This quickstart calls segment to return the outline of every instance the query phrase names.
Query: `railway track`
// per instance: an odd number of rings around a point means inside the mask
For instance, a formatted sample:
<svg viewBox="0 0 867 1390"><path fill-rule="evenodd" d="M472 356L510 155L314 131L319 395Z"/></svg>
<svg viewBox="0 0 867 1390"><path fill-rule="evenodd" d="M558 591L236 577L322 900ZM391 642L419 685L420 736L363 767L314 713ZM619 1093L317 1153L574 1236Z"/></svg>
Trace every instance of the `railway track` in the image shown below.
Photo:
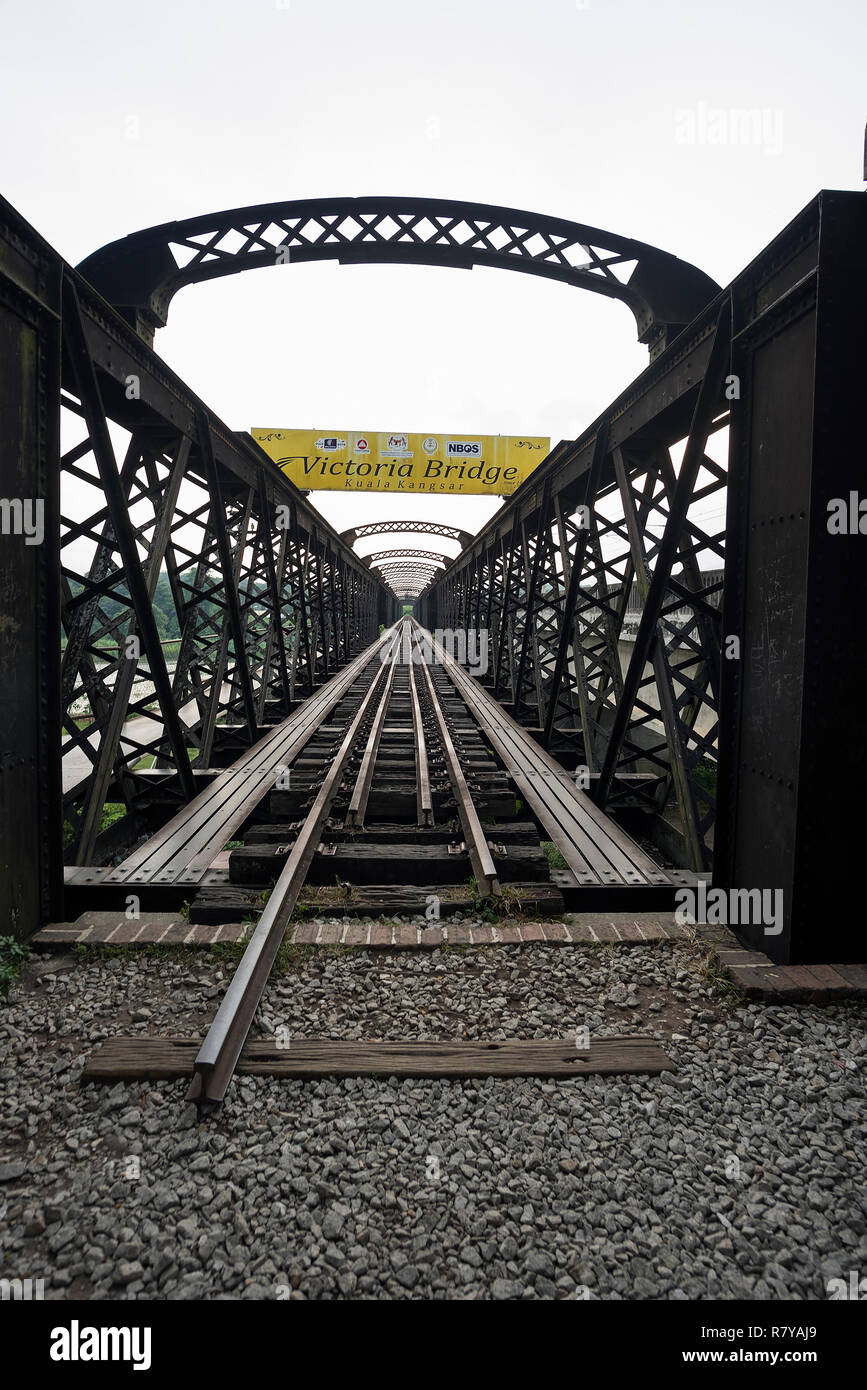
<svg viewBox="0 0 867 1390"><path fill-rule="evenodd" d="M295 838L275 848L274 859L285 859L251 939L196 1059L188 1097L204 1110L222 1102L288 924L317 853L339 860L340 882L351 891L386 854L394 858L397 845L363 835L370 813L413 828L412 844L399 847L416 851L415 864L424 863L424 852L434 850L429 863L448 863L449 855L465 877L473 876L480 897L500 896L501 888L489 841L473 796L490 789L491 773L469 771L484 766L486 758L467 715L433 675L423 647L421 629L405 618L390 632L310 742L296 764L296 795L311 802L303 821L285 827ZM444 846L429 834L450 817L454 806L464 839ZM326 826L343 831L342 854L322 841ZM257 862L260 876L269 873L260 851ZM406 871L409 855L396 855Z"/></svg>
<svg viewBox="0 0 867 1390"><path fill-rule="evenodd" d="M521 802L514 790L516 780L563 850L575 852L568 807L574 796L569 778L526 739L507 746L508 727L492 723L462 674L414 621L406 617L387 634L333 707L329 707L299 756L271 794L268 812L304 810L302 820L253 825L248 838L229 856L230 877L270 886L268 900L196 1059L188 1096L203 1111L220 1104L235 1070L284 934L316 860L318 880L331 875L350 901L358 889L394 874L404 886L420 880L425 888L470 881L475 899L503 899L502 874L552 883L538 823L519 821ZM623 843L614 846L624 875L640 876ZM439 893L424 891L425 901L441 908ZM608 865L597 865L601 874L616 872ZM659 876L643 865L652 882Z"/></svg>
<svg viewBox="0 0 867 1390"><path fill-rule="evenodd" d="M324 915L443 917L460 910L559 916L566 906L656 908L672 906L676 884L686 877L663 870L574 784L572 778L412 618L404 618L214 779L188 805L116 867L71 869L68 888L105 907L133 888L151 908L176 902L179 894L189 894L191 922L255 920L242 958L194 1060L188 1096L204 1112L219 1106L234 1075L281 943L305 892L306 910ZM165 1055L152 1038L152 1068L190 1053L178 1039ZM557 1065L569 1073L581 1059L554 1045ZM553 842L568 867L551 869L544 842ZM128 1039L118 1054L127 1067L136 1045ZM345 1065L326 1045L324 1065ZM502 1065L529 1065L518 1055Z"/></svg>

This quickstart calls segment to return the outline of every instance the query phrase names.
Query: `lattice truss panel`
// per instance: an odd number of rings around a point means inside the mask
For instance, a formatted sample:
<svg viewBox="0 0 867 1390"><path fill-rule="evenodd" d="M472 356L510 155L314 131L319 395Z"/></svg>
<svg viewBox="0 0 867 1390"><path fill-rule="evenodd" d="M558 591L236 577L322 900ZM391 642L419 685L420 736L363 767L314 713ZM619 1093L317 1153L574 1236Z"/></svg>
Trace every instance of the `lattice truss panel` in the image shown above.
<svg viewBox="0 0 867 1390"><path fill-rule="evenodd" d="M283 248L304 252L319 248L394 247L447 250L457 253L516 258L560 270L570 277L607 281L617 289L628 281L636 265L636 255L607 247L591 246L577 230L570 235L551 219L535 218L533 226L519 225L506 218L476 217L469 212L440 215L423 206L410 211L324 211L268 219L226 228L224 224L168 243L178 269L193 274L196 269L264 254L272 258Z"/></svg>
<svg viewBox="0 0 867 1390"><path fill-rule="evenodd" d="M434 535L459 541L462 545L466 544L472 539L471 535L457 527L437 522L390 519L382 522L368 523L341 533L343 538L348 542L375 535L416 533L426 535Z"/></svg>
<svg viewBox="0 0 867 1390"><path fill-rule="evenodd" d="M197 791L193 770L210 767L218 728L229 724L243 743L256 739L262 725L279 718L374 636L380 584L302 520L290 489L266 490L263 470L252 484L216 464L208 417L201 411L193 439L153 417L126 428L107 417L80 318L72 306L65 318L65 386L61 398L61 513L62 715L65 853L68 862L91 863L109 801L122 812L146 806L155 771L162 772L163 802L185 804Z"/></svg>
<svg viewBox="0 0 867 1390"><path fill-rule="evenodd" d="M150 716L154 699L153 650L142 644L130 590L128 566L110 516L103 483L83 414L82 398L62 395L61 551L62 617L65 641L62 663L65 811L72 855L92 853L109 784L116 777L125 798L135 796L135 770L147 755L153 760L164 728ZM152 563L157 550L167 548L174 484L189 455L189 444L167 452L157 441L129 434L113 478L126 512L140 579L152 598L159 568ZM180 774L183 755L173 746L166 759ZM71 445L67 419L71 414L81 427ZM163 659L162 678L165 686L169 675ZM113 431L118 444L124 435Z"/></svg>
<svg viewBox="0 0 867 1390"><path fill-rule="evenodd" d="M636 790L615 781L619 772L652 774L639 793L662 815L678 819L689 859L695 868L709 868L715 808L715 775L718 750L726 491L725 436L709 451L709 439L728 424L726 411L714 411L724 355L719 348L687 441L671 448L655 441L608 450L606 425L598 432L589 469L552 495L552 470L539 485L536 508L528 514L514 504L512 523L442 578L433 590L435 621L443 627L487 628L489 636L489 684L526 724L540 729L544 742L573 747L585 767L598 776L593 793L608 808Z"/></svg>

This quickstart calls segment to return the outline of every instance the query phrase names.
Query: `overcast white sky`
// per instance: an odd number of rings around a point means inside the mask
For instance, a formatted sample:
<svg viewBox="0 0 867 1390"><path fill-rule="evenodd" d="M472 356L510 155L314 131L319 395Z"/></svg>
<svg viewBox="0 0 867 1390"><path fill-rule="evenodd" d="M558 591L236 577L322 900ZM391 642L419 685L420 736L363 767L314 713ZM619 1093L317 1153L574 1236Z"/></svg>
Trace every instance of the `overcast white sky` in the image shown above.
<svg viewBox="0 0 867 1390"><path fill-rule="evenodd" d="M150 0L139 6L96 0L1 0L0 190L73 264L107 241L153 223L268 200L348 194L412 194L498 203L574 219L657 244L726 282L822 187L861 189L867 9L861 0L732 0L724 5L667 0L442 0L434 5L406 0ZM648 361L626 306L554 282L497 271L319 264L260 270L185 289L175 300L156 349L232 427L271 426L576 436ZM339 528L364 520L419 513L475 529L493 511L490 500L315 494L312 499ZM759 143L708 142L714 111L761 110L766 134Z"/></svg>

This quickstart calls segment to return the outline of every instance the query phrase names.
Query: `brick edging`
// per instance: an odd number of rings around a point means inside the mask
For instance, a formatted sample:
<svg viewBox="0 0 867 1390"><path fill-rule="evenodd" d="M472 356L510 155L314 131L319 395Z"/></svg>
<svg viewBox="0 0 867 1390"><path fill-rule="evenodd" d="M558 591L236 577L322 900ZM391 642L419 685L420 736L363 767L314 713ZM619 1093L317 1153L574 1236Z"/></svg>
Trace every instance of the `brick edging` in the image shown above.
<svg viewBox="0 0 867 1390"><path fill-rule="evenodd" d="M687 930L675 923L638 926L635 922L602 924L547 922L473 926L458 923L427 926L376 923L370 926L345 926L341 923L318 925L312 923L299 925L292 930L291 941L298 944L333 945L339 944L398 949L424 948L433 949L444 945L551 944L637 944L642 942L686 938Z"/></svg>
<svg viewBox="0 0 867 1390"><path fill-rule="evenodd" d="M777 965L767 955L744 948L733 934L726 930L724 939L719 932L709 943L713 957L731 980L743 991L747 998L769 1002L794 1003L798 1002L833 1003L845 999L867 998L867 965L851 963L812 963L808 965ZM700 931L700 935L711 936Z"/></svg>
<svg viewBox="0 0 867 1390"><path fill-rule="evenodd" d="M474 926L452 922L428 925L376 923L301 923L291 928L287 938L292 944L345 946L381 949L435 949L446 945L487 946L502 944L634 944L687 938L688 930L662 915L639 922L633 918L597 920L603 914L588 914L590 920L570 923L546 921ZM47 925L31 939L35 948L56 948L75 944L144 946L152 944L201 946L232 943L241 940L249 928L240 924L192 925L186 920L155 913L147 921L117 921L113 914L96 914L101 920L89 920L86 913L76 922Z"/></svg>

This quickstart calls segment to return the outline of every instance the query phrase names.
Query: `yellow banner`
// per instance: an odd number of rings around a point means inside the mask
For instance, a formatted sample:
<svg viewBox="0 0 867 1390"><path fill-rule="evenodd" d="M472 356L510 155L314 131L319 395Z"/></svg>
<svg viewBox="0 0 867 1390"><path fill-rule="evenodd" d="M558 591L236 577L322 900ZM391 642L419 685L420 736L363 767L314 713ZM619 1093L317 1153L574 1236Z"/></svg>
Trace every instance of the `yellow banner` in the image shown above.
<svg viewBox="0 0 867 1390"><path fill-rule="evenodd" d="M472 435L450 436L439 434L292 430L253 428L252 437L300 489L367 490L414 493L510 495L551 451L549 438Z"/></svg>

